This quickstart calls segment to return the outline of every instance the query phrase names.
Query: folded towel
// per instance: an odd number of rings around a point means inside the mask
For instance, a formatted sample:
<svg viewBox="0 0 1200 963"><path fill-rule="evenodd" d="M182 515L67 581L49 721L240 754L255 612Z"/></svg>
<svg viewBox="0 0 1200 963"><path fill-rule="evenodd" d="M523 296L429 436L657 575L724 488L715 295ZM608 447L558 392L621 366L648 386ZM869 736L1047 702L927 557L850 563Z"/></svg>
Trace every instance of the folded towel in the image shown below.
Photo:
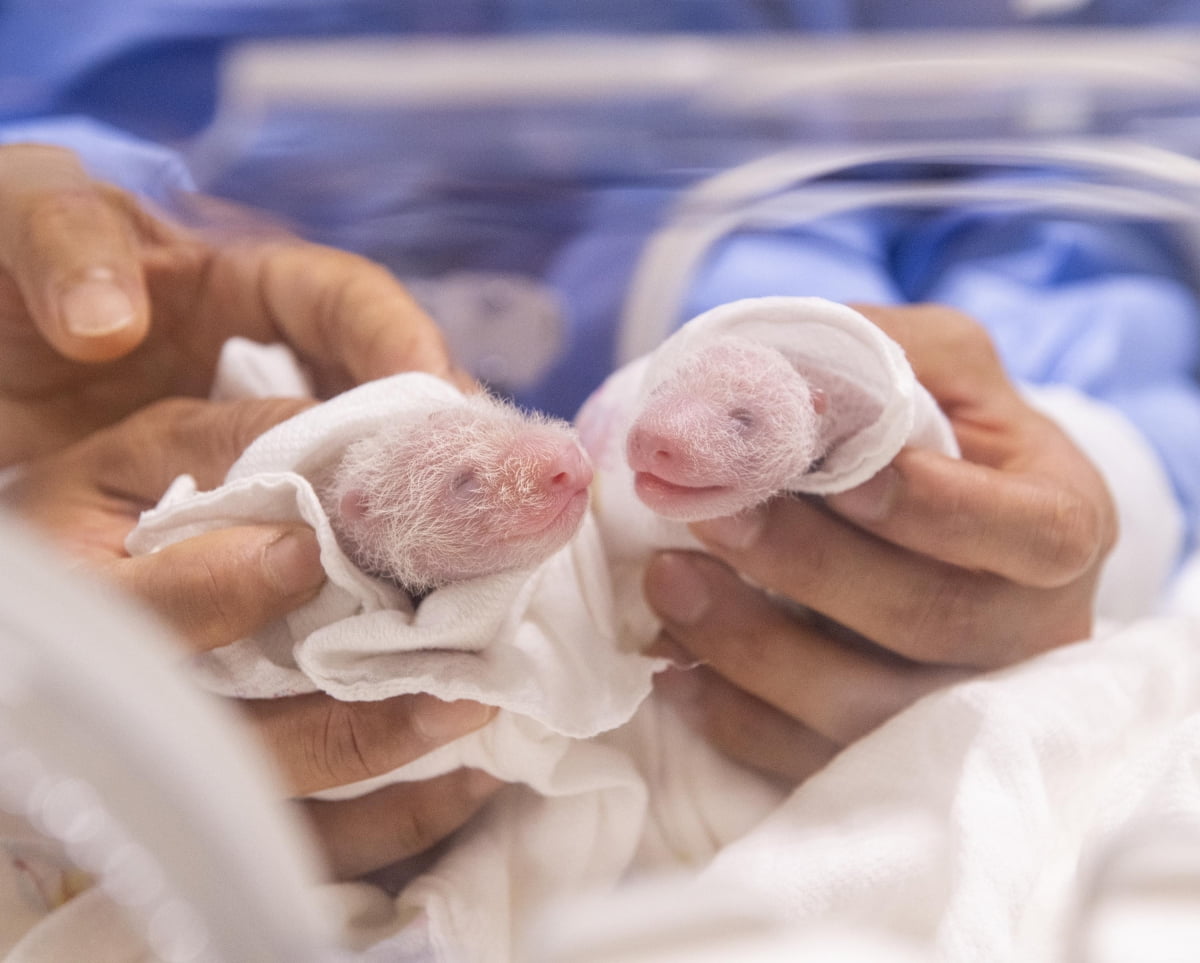
<svg viewBox="0 0 1200 963"><path fill-rule="evenodd" d="M271 697L320 690L345 700L373 700L424 691L443 699L477 699L529 717L564 735L583 738L625 721L648 691L649 661L622 654L614 645L608 582L594 522L586 516L575 539L541 565L451 584L435 590L416 608L398 586L359 571L341 549L309 476L373 426L402 419L414 421L463 400L456 388L432 376L412 373L368 383L288 420L257 439L231 468L222 487L201 493L189 477L178 478L157 507L145 513L127 542L131 554L144 554L194 535L243 522L298 521L314 527L329 581L316 598L255 636L196 659L204 684L222 693L242 697Z"/></svg>
<svg viewBox="0 0 1200 963"><path fill-rule="evenodd" d="M316 598L252 637L196 658L196 675L216 692L245 698L283 696L320 690L343 700L374 700L423 691L445 700L474 699L502 709L489 725L387 775L323 794L324 799L358 795L389 782L423 779L466 765L528 788L511 787L430 872L402 895L404 908L422 907L430 945L444 958L507 959L523 912L541 894L614 878L627 865L640 832L645 796L640 779L620 753L582 740L626 722L649 692L655 661L617 648L611 590L597 529L589 513L570 543L539 565L438 587L415 606L397 585L358 570L340 547L312 480L352 441L380 424L414 421L465 402L456 388L432 376L412 372L368 383L302 413L261 436L244 452L218 489L201 493L186 475L175 482L157 507L144 515L127 542L131 554L147 553L197 534L245 522L300 521L313 527L329 579ZM253 393L299 383L293 371L275 382L270 359L235 366L250 375ZM234 373L221 380L227 397L246 392ZM570 860L546 859L552 853L572 853Z"/></svg>

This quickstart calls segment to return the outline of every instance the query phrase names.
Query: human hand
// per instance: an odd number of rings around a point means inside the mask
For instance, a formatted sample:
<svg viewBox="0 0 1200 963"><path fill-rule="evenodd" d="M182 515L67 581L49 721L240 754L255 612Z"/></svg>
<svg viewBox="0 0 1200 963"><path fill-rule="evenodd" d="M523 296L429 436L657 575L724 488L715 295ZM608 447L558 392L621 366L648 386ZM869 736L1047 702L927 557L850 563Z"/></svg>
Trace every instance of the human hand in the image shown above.
<svg viewBox="0 0 1200 963"><path fill-rule="evenodd" d="M778 498L745 515L693 524L692 529L712 554L663 552L650 565L644 587L665 628L651 651L699 666L660 673L656 688L718 747L748 765L792 783L805 778L845 746L921 696L980 670L1003 666L1090 635L1093 600L1102 564L1116 537L1116 513L1103 481L1093 466L1057 426L1025 403L1006 376L984 329L966 316L941 306L858 307L905 349L916 374L949 417L963 453L961 462L928 450L905 448L886 469L857 489L822 499Z"/></svg>
<svg viewBox="0 0 1200 963"><path fill-rule="evenodd" d="M123 543L143 510L155 504L173 478L187 470L203 489L216 486L250 440L310 403L281 399L218 403L175 398L157 403L60 451L28 463L20 477L0 494L0 502L50 537L78 563L143 600L178 631L194 650L208 650L237 640L311 599L325 582L315 535L303 525L268 524L234 527L190 538L148 556L130 558ZM424 694L374 702L346 703L318 693L290 698L237 702L275 759L288 788L299 797L386 773L486 723L495 710L472 702L445 703ZM465 822L500 784L485 773L462 769L423 783L398 784L351 801L302 803L322 839L333 872L353 877L426 849Z"/></svg>
<svg viewBox="0 0 1200 963"><path fill-rule="evenodd" d="M207 396L221 346L232 335L290 344L312 372L323 397L362 381L406 370L422 370L464 381L452 366L437 328L388 271L358 256L301 241L278 232L211 239L148 213L132 195L88 177L73 154L54 146L0 145L0 465L16 463L55 449L164 396Z"/></svg>

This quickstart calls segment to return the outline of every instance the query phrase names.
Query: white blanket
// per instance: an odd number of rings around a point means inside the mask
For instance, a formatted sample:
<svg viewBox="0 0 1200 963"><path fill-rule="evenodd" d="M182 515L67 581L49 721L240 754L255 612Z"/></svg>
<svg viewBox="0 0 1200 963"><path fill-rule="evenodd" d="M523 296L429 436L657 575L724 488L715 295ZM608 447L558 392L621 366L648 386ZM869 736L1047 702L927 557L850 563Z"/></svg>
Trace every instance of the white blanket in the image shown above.
<svg viewBox="0 0 1200 963"><path fill-rule="evenodd" d="M1078 959L1102 962L1193 960L1200 931L1200 619L1178 617L1147 620L928 696L844 752L798 789L762 823L723 851L698 877L669 880L658 892L637 893L641 909L633 915L620 895L587 905L590 915L613 911L604 933L581 929L571 938L554 919L538 959L584 961L612 959L656 961L721 958L686 952L696 934L716 931L714 919L727 919L725 959L782 960L779 950L817 944L831 931L871 940L877 960L1034 963ZM828 960L859 959L848 944L845 955L821 956Z"/></svg>
<svg viewBox="0 0 1200 963"><path fill-rule="evenodd" d="M1147 620L928 696L847 750L792 794L775 797L727 767L728 792L681 819L673 801L699 793L723 763L697 742L676 744L676 723L653 719L654 701L605 744L552 733L524 763L524 785L507 788L442 858L395 901L362 885L332 887L328 899L359 938L364 960L411 959L430 947L444 959L527 959L551 963L815 959L880 963L1061 960L1085 946L1090 961L1187 959L1198 942L1193 929L1200 905L1200 600L1179 596L1195 617ZM1126 523L1105 599L1136 583L1117 608L1135 614L1157 593L1179 531L1159 468L1145 446L1129 445L1128 426L1074 398L1066 404L1070 429L1104 468ZM611 884L634 862L644 866L692 864L688 876L612 894ZM549 911L537 936L523 945L519 927L529 916L588 885L596 901ZM533 716L505 712L478 738L478 753L495 753L500 728L542 725ZM664 761L650 799L621 739L636 739L638 760ZM468 757L456 757L425 760L428 771L441 771ZM31 933L24 947L38 947L42 933Z"/></svg>
<svg viewBox="0 0 1200 963"><path fill-rule="evenodd" d="M375 700L422 691L446 700L473 699L502 709L489 725L386 775L320 794L327 799L358 795L390 782L423 779L467 765L513 783L429 873L407 889L392 921L396 928L420 910L428 944L444 959L509 960L516 926L532 905L556 890L611 881L628 865L639 835L645 804L644 787L628 761L614 750L585 740L627 721L648 693L655 661L618 649L612 622L613 602L601 546L590 514L571 543L538 567L448 585L429 594L416 609L394 584L363 574L342 553L310 479L350 441L380 422L417 418L462 399L457 389L431 376L413 373L368 383L304 412L259 437L238 459L219 488L201 493L187 476L176 481L158 507L145 514L126 543L133 554L148 553L193 535L243 522L300 521L315 528L329 581L316 598L255 636L196 659L197 674L209 689L238 697L276 697L320 690L344 700ZM254 394L269 391L277 372L285 391L303 384L282 355L264 355L240 342L223 364L222 391L227 398L250 393L231 372L250 373Z"/></svg>
<svg viewBox="0 0 1200 963"><path fill-rule="evenodd" d="M1133 859L1143 829L1177 821L1196 830L1200 820L1200 622L1147 621L1099 640L1079 644L929 698L842 754L750 835L725 851L707 873L711 880L747 888L789 920L862 922L922 941L933 958L956 961L1065 959L1077 918L1085 929L1096 923L1094 898L1113 895L1090 889L1089 873L1106 871L1106 862ZM1191 862L1193 911L1200 912L1200 862ZM1162 875L1144 879L1140 895L1152 897Z"/></svg>

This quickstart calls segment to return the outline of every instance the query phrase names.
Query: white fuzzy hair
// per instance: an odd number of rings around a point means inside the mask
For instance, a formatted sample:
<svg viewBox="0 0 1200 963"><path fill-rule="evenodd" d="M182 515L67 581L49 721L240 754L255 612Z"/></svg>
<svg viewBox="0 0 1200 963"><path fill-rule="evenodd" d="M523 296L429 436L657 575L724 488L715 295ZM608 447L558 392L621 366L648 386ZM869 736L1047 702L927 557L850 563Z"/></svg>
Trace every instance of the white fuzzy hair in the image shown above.
<svg viewBox="0 0 1200 963"><path fill-rule="evenodd" d="M347 554L365 571L391 578L410 592L419 593L453 581L534 564L558 549L573 533L546 532L536 523L553 501L543 482L548 460L575 438L568 424L524 411L489 396L478 395L414 422L392 423L348 446L322 499ZM346 517L341 510L346 495L360 499L362 511L358 517Z"/></svg>
<svg viewBox="0 0 1200 963"><path fill-rule="evenodd" d="M792 487L821 456L821 418L815 410L813 388L780 351L738 336L728 336L714 340L681 359L649 393L632 429L652 432L670 446L674 459L689 474L688 484L731 486L733 490L719 508L724 515L746 509Z"/></svg>

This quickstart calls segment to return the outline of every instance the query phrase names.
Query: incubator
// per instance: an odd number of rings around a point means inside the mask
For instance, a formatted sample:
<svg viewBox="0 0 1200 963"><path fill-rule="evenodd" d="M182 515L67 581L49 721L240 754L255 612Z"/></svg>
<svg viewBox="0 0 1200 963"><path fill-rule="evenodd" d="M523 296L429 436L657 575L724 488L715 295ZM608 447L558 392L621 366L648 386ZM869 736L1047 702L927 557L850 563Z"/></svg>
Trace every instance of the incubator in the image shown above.
<svg viewBox="0 0 1200 963"><path fill-rule="evenodd" d="M1071 223L1133 225L1163 233L1188 265L1200 257L1200 34L1175 31L879 36L854 39L545 38L267 43L239 47L224 65L217 115L210 129L182 147L201 190L264 208L308 237L363 253L391 267L439 319L463 364L497 391L568 417L608 370L651 349L687 317L718 251L730 238L820 228L859 212L881 219L955 209L1043 215ZM313 896L319 877L308 840L287 819L265 765L221 714L173 671L156 625L58 572L62 565L5 522L0 573L0 806L23 817L104 889L150 946L146 958L171 962L346 959ZM1090 932L1089 906L1103 906L1110 880L1143 893L1164 882L1152 872L1122 874L1118 847L1082 898L1072 950L1079 960L1108 960ZM623 959L610 932L555 936L554 959ZM1178 544L1168 546L1140 568L1158 585ZM1200 893L1194 861L1170 878L1194 898ZM187 750L200 742L219 748L201 758Z"/></svg>
<svg viewBox="0 0 1200 963"><path fill-rule="evenodd" d="M250 47L228 60L217 121L192 147L191 164L203 188L272 209L313 237L368 254L388 265L425 297L470 368L501 389L569 417L602 372L647 350L686 317L689 286L719 242L739 233L793 230L847 212L927 211L959 208L1167 225L1191 254L1195 192L1200 172L1194 159L1199 39L1184 30L1159 32L1083 31L781 39L547 37L460 42L274 43ZM536 384L567 370L586 373L570 390Z"/></svg>

